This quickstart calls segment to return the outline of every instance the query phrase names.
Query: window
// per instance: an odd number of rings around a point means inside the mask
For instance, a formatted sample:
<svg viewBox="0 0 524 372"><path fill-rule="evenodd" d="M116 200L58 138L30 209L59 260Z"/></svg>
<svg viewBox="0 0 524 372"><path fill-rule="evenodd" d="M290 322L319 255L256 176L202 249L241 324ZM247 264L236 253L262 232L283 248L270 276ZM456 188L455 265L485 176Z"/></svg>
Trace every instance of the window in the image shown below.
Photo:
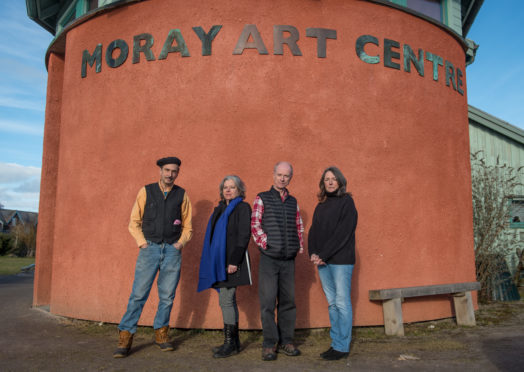
<svg viewBox="0 0 524 372"><path fill-rule="evenodd" d="M510 212L510 227L515 228L524 228L524 196L522 197L515 197L511 199Z"/></svg>
<svg viewBox="0 0 524 372"><path fill-rule="evenodd" d="M441 22L442 20L442 15L441 0L407 0L407 7L413 10L428 16Z"/></svg>
<svg viewBox="0 0 524 372"><path fill-rule="evenodd" d="M69 24L75 20L82 17L88 12L110 4L118 2L123 0L73 0L66 9L60 17L57 23L57 28L56 33L58 34Z"/></svg>
<svg viewBox="0 0 524 372"><path fill-rule="evenodd" d="M403 6L434 19L442 23L442 7L441 0L391 0L389 1L398 5Z"/></svg>
<svg viewBox="0 0 524 372"><path fill-rule="evenodd" d="M99 1L97 0L89 0L89 4L88 8L89 10L93 10L97 8L98 8L99 4Z"/></svg>

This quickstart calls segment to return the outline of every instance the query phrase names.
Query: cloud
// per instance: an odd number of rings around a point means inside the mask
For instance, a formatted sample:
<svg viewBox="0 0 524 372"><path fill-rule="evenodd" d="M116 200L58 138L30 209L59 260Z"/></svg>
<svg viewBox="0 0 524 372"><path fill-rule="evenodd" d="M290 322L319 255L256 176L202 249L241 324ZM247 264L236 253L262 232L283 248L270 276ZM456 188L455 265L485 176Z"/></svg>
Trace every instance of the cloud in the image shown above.
<svg viewBox="0 0 524 372"><path fill-rule="evenodd" d="M12 45L17 43L13 39L13 38L9 39L9 44L5 42L0 42L0 48L3 50L4 56L8 56L19 61L23 61L25 63L31 63L36 65L40 65L45 71L45 58L46 52L45 48L42 48L42 45L48 45L50 42L43 41L41 45L34 46L33 49L38 51L38 53L32 53L26 49L22 49L12 48ZM25 43L21 38L18 43Z"/></svg>
<svg viewBox="0 0 524 372"><path fill-rule="evenodd" d="M36 124L21 122L5 120L0 119L0 132L8 132L18 134L39 136L41 137L43 136L44 124L42 123L36 123Z"/></svg>
<svg viewBox="0 0 524 372"><path fill-rule="evenodd" d="M0 58L0 67L5 71L9 71L9 74L3 76L4 82L9 81L14 81L23 82L27 84L25 91L29 92L33 91L36 83L38 83L37 87L40 89L42 85L45 90L46 85L47 73L45 69L45 61L43 55L38 63L33 63L23 58L6 58L4 57ZM13 83L9 85L13 88Z"/></svg>
<svg viewBox="0 0 524 372"><path fill-rule="evenodd" d="M45 72L31 66L26 66L21 63L17 63L10 61L8 64L4 59L0 58L0 70L10 72L2 77L2 81L0 85L0 106L19 109L44 112L46 103L45 97L46 87L46 79L47 75Z"/></svg>
<svg viewBox="0 0 524 372"><path fill-rule="evenodd" d="M0 184L6 184L15 183L17 184L25 182L29 179L36 177L40 178L41 168L30 166L25 166L13 163L6 163L0 162Z"/></svg>
<svg viewBox="0 0 524 372"><path fill-rule="evenodd" d="M0 87L0 95L8 97L13 96L28 96L41 97L41 95L34 91L34 84L30 85L32 89L29 90L24 86L20 84L14 84L6 78L1 82ZM0 68L2 67L0 58Z"/></svg>
<svg viewBox="0 0 524 372"><path fill-rule="evenodd" d="M13 163L4 163L0 162L0 202L7 209L15 209L27 211L38 211L39 196L40 178L41 168L30 166L25 166Z"/></svg>
<svg viewBox="0 0 524 372"><path fill-rule="evenodd" d="M45 111L45 103L29 99L19 99L8 97L4 97L0 96L0 106L15 108L20 109L24 109L38 111Z"/></svg>
<svg viewBox="0 0 524 372"><path fill-rule="evenodd" d="M6 209L37 212L39 203L39 193L18 193L4 187L0 187L0 202L4 207Z"/></svg>
<svg viewBox="0 0 524 372"><path fill-rule="evenodd" d="M22 184L15 188L14 187L14 192L23 193L34 193L38 194L40 189L40 178L34 178L27 181L22 183Z"/></svg>

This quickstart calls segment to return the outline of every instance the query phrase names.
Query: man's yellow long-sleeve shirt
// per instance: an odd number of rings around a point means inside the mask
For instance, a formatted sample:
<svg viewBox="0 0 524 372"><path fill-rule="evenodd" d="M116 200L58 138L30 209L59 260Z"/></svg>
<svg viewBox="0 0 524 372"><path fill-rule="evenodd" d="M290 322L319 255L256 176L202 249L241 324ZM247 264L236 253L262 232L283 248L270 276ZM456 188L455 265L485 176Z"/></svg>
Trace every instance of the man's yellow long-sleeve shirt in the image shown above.
<svg viewBox="0 0 524 372"><path fill-rule="evenodd" d="M132 209L129 226L129 231L137 243L139 247L147 243L144 235L142 231L142 222L147 195L145 187L144 185L139 191L135 202ZM181 236L178 242L185 246L187 242L189 242L192 236L192 208L187 192L184 192L184 197L181 206L181 218L182 226Z"/></svg>

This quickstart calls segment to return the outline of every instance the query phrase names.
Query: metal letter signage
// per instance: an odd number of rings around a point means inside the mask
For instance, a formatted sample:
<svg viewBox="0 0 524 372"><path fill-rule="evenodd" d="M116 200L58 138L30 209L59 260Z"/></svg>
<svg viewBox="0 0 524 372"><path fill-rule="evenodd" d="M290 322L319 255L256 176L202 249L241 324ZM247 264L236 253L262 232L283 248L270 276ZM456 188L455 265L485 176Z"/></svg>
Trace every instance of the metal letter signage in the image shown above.
<svg viewBox="0 0 524 372"><path fill-rule="evenodd" d="M116 68L123 64L126 60L128 56L129 50L127 43L124 40L118 39L110 43L107 47L105 57L107 65L112 68ZM117 58L113 58L113 51L116 49L120 49L120 54Z"/></svg>
<svg viewBox="0 0 524 372"><path fill-rule="evenodd" d="M245 25L245 26L240 36L236 46L233 52L234 55L241 55L245 49L257 49L259 53L263 55L267 55L268 53L267 49L264 44L256 25ZM254 42L247 42L251 36Z"/></svg>
<svg viewBox="0 0 524 372"><path fill-rule="evenodd" d="M396 41L388 39L384 39L384 66L386 67L393 68L399 70L400 70L400 64L398 63L393 62L392 59L400 60L400 53L397 52L392 50L393 48L398 49L400 48L400 43Z"/></svg>
<svg viewBox="0 0 524 372"><path fill-rule="evenodd" d="M170 30L158 59L161 60L166 59L169 53L179 52L182 57L189 57L190 55L189 51L187 47L184 39L179 29ZM172 45L174 40L176 40L177 46Z"/></svg>
<svg viewBox="0 0 524 372"><path fill-rule="evenodd" d="M337 39L337 31L333 29L317 28L306 28L306 37L313 37L317 38L317 58L326 58L326 39Z"/></svg>
<svg viewBox="0 0 524 372"><path fill-rule="evenodd" d="M294 56L303 56L296 42L299 40L299 33L297 29L293 26L283 25L275 25L273 29L274 45L274 55L283 55L283 44L287 44L291 51ZM283 34L285 32L289 33L289 37L284 37Z"/></svg>
<svg viewBox="0 0 524 372"><path fill-rule="evenodd" d="M377 64L381 61L379 55L373 56L368 55L364 50L365 45L370 43L379 46L379 43L377 38L373 36L369 35L362 35L357 39L355 48L357 56L364 62L371 64Z"/></svg>
<svg viewBox="0 0 524 372"><path fill-rule="evenodd" d="M132 63L135 64L140 62L140 53L144 53L146 57L147 61L154 61L155 58L151 49L153 45L154 41L152 34L144 33L139 35L134 36L133 49L133 59ZM146 42L142 44L142 41Z"/></svg>
<svg viewBox="0 0 524 372"><path fill-rule="evenodd" d="M445 80L446 82L446 86L450 86L450 80L454 90L456 90L455 75L455 71L454 67L452 63L448 61L445 61L445 66L446 76Z"/></svg>
<svg viewBox="0 0 524 372"><path fill-rule="evenodd" d="M374 65L378 64L382 61L384 67L400 71L402 64L404 72L411 73L412 64L421 78L425 76L425 61L431 62L434 81L439 82L439 67L444 67L445 77L443 84L464 96L463 83L463 73L461 69L455 67L453 63L433 53L419 48L416 54L410 45L386 38L382 38L383 48L378 38L372 35L361 35L355 41L355 51L358 59L367 64ZM292 25L273 25L273 55L283 55L285 44L293 56L304 56L298 44L300 37L300 31ZM241 56L246 49L256 49L259 55L265 55L269 54L260 32L255 24L246 24L242 30L232 54ZM180 57L191 57L189 49L179 29L171 29L168 34L158 56L158 60L165 60L170 53L180 53ZM132 63L136 64L142 62L140 57L142 53L147 61L156 61L153 51L154 43L154 37L148 33L141 33L133 37ZM112 68L116 68L124 64L129 54L129 48L127 42L121 39L116 39L107 46L105 57L106 64ZM306 28L306 37L317 39L316 58L327 58L327 39L337 40L337 30L328 28ZM201 56L211 56L213 42L223 27L222 25L213 25L206 34L203 27L199 26L191 27L201 42ZM95 67L95 72L100 73L102 69L102 44L97 44L92 54L87 49L82 52L81 78L86 78L88 67ZM115 59L113 55L118 48L120 54Z"/></svg>
<svg viewBox="0 0 524 372"><path fill-rule="evenodd" d="M403 49L404 63L404 71L408 72L412 71L410 69L411 64L409 63L412 62L420 76L424 77L424 53L422 49L418 50L419 57L417 59L413 51L409 45L405 44Z"/></svg>
<svg viewBox="0 0 524 372"><path fill-rule="evenodd" d="M426 52L426 60L431 61L433 64L433 79L434 81L438 81L438 65L443 66L443 61L442 57L439 56L431 53L430 52Z"/></svg>
<svg viewBox="0 0 524 372"><path fill-rule="evenodd" d="M96 61L95 69L96 73L101 72L101 62L102 44L98 44L95 49L92 55L89 54L88 50L83 50L81 69L81 78L85 78L87 74L87 63L91 68Z"/></svg>
<svg viewBox="0 0 524 372"><path fill-rule="evenodd" d="M202 42L202 55L207 56L212 54L212 42L222 27L222 25L214 25L209 32L206 34L202 27L198 26L199 27L193 27L194 32L195 32Z"/></svg>

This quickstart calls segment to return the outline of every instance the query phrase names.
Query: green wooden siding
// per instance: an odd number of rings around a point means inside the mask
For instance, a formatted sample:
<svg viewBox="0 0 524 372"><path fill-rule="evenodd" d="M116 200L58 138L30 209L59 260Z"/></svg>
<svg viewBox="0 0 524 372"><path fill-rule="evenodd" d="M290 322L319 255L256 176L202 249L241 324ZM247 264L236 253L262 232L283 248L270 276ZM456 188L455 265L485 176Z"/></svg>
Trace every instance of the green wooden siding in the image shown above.
<svg viewBox="0 0 524 372"><path fill-rule="evenodd" d="M471 152L483 151L484 158L488 164L496 164L497 156L500 162L516 169L524 165L524 144L518 142L479 124L470 119L469 127L470 141L470 148ZM517 193L524 196L524 187L519 187ZM521 175L521 182L524 183L524 177Z"/></svg>
<svg viewBox="0 0 524 372"><path fill-rule="evenodd" d="M469 122L470 148L471 152L483 151L484 158L487 164L496 164L498 156L499 163L507 165L516 169L524 165L524 132L518 128L471 106L468 107ZM515 196L510 202L512 205L512 214L507 232L516 237L517 240L524 241L524 222L511 222L514 215L523 216L524 187L521 186L516 189ZM519 263L515 252L507 255L506 259L510 270L512 274ZM520 172L520 182L524 184L524 177ZM501 239L510 239L507 236Z"/></svg>
<svg viewBox="0 0 524 372"><path fill-rule="evenodd" d="M443 0L442 3L443 19L443 23L449 27L460 35L462 35L462 23L461 4L461 0ZM445 13L445 18L443 17Z"/></svg>

